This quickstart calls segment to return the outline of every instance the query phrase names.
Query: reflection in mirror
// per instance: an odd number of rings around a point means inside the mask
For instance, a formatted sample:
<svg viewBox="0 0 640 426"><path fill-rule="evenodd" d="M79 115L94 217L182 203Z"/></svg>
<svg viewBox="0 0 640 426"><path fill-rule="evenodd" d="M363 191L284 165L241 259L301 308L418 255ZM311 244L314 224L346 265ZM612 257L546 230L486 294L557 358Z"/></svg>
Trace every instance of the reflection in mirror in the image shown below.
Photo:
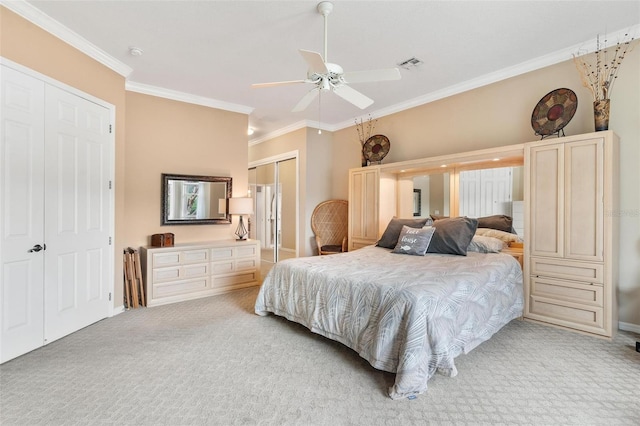
<svg viewBox="0 0 640 426"><path fill-rule="evenodd" d="M162 174L162 225L191 224L228 224L232 222L228 211L226 199L230 198L232 193L232 177L226 177L179 175L171 174Z"/></svg>
<svg viewBox="0 0 640 426"><path fill-rule="evenodd" d="M524 237L524 220L523 201L524 197L523 166L509 167L461 171L459 175L459 215L478 218L495 215L506 215L512 217L514 229L519 236Z"/></svg>
<svg viewBox="0 0 640 426"><path fill-rule="evenodd" d="M450 190L449 173L444 173L440 174L434 174L417 176L413 177L413 188L420 191L420 204L419 209L414 209L414 214L415 217L429 217L430 215L439 216L449 216L450 196ZM420 215L415 215L418 210Z"/></svg>

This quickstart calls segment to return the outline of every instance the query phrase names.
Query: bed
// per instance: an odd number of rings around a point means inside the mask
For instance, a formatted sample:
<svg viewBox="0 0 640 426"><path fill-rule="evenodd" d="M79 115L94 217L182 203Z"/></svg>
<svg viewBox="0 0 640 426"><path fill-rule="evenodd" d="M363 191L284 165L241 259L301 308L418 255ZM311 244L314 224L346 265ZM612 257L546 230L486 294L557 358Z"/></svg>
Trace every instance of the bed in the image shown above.
<svg viewBox="0 0 640 426"><path fill-rule="evenodd" d="M454 359L462 353L467 353L486 340L512 320L522 315L523 303L522 272L518 262L510 255L503 253L485 253L469 252L464 256L448 254L430 253L420 256L398 254L386 247L368 246L359 250L335 255L291 259L276 263L264 280L255 303L255 312L259 315L275 314L306 326L313 332L342 343L355 351L376 369L396 373L395 384L387 391L392 399L413 398L426 391L428 380L437 372L449 376L457 375Z"/></svg>

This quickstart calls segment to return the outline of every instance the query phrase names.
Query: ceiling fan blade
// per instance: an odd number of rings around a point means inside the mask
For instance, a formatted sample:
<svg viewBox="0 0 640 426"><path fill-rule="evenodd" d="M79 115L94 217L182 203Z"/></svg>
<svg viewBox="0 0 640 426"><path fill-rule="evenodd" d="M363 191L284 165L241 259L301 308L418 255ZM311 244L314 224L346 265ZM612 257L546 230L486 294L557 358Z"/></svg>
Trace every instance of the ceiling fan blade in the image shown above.
<svg viewBox="0 0 640 426"><path fill-rule="evenodd" d="M251 87L254 88L270 87L277 86L294 84L301 83L309 83L313 82L313 81L306 79L304 80L298 80L286 81L276 82L262 83L252 84Z"/></svg>
<svg viewBox="0 0 640 426"><path fill-rule="evenodd" d="M292 110L292 112L297 112L305 110L316 97L318 96L319 92L319 88L315 87L304 96Z"/></svg>
<svg viewBox="0 0 640 426"><path fill-rule="evenodd" d="M351 72L347 72L343 73L344 79L347 83L352 83L371 82L393 80L397 80L401 79L401 75L398 68L390 68L388 69L383 69Z"/></svg>
<svg viewBox="0 0 640 426"><path fill-rule="evenodd" d="M325 63L322 57L319 53L307 50L299 49L300 53L308 64L310 70L315 73L322 74L326 74L329 72Z"/></svg>
<svg viewBox="0 0 640 426"><path fill-rule="evenodd" d="M360 109L364 109L371 105L374 101L366 96L347 85L342 85L334 88L333 92L342 98L360 108Z"/></svg>

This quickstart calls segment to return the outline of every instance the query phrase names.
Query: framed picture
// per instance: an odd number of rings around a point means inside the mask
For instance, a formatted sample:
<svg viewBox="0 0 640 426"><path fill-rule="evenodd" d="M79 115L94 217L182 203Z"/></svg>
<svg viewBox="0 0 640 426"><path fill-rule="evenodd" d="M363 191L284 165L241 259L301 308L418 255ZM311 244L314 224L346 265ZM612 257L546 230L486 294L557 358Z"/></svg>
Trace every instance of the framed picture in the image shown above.
<svg viewBox="0 0 640 426"><path fill-rule="evenodd" d="M413 216L421 216L421 189L413 189Z"/></svg>

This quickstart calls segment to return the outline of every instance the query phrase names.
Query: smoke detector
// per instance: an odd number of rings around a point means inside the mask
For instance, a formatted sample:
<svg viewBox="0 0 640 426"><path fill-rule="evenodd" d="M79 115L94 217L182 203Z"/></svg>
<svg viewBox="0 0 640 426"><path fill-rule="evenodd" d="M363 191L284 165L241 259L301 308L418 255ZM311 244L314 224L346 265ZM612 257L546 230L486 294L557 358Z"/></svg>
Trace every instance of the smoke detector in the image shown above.
<svg viewBox="0 0 640 426"><path fill-rule="evenodd" d="M142 56L143 52L143 50L139 48L135 47L130 47L129 50L130 55L135 56Z"/></svg>

